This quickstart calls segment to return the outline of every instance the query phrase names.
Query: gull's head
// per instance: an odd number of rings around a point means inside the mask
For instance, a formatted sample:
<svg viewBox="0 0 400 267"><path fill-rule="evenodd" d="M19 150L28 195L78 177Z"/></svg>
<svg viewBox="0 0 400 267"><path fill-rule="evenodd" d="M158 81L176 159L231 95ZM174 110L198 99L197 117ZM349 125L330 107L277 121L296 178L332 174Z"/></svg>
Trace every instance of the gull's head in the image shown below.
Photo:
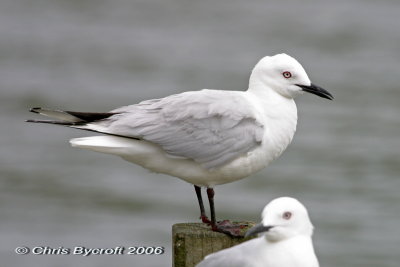
<svg viewBox="0 0 400 267"><path fill-rule="evenodd" d="M301 235L302 236L311 236L313 232L313 226L309 218L307 210L298 200L288 197L283 197L275 199L266 205L262 213L262 222L247 231L246 236L250 236L258 234L263 234L268 241L273 242L277 242Z"/></svg>
<svg viewBox="0 0 400 267"><path fill-rule="evenodd" d="M306 72L300 63L292 57L286 54L278 54L273 56L267 56L263 58L257 63L252 72L250 79L250 87L268 87L284 97L292 99L305 91L319 96L325 98L332 100L333 96L329 92L322 88L311 83L311 82Z"/></svg>

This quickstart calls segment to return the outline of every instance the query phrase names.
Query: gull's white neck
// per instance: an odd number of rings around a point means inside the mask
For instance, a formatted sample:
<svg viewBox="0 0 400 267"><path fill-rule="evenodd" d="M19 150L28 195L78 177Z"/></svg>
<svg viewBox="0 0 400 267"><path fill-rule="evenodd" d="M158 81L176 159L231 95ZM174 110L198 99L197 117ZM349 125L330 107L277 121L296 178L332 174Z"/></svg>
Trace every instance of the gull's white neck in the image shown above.
<svg viewBox="0 0 400 267"><path fill-rule="evenodd" d="M293 99L281 95L269 87L259 82L250 82L249 88L246 93L253 103L257 111L256 118L263 124L265 131L263 141L263 147L270 152L268 156L269 161L278 157L286 148L290 143L296 130L297 122L297 110L296 105Z"/></svg>

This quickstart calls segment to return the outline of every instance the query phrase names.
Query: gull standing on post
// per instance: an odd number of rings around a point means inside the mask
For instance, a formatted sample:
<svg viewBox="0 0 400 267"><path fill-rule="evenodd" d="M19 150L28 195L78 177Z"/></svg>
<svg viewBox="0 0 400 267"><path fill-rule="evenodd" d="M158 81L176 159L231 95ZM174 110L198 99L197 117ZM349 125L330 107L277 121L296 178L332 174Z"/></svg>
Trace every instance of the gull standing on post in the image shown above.
<svg viewBox="0 0 400 267"><path fill-rule="evenodd" d="M228 91L204 89L200 91L191 91L173 95L163 98L144 101L137 104L121 107L105 113L96 113L78 112L32 108L32 112L51 117L57 120L27 120L32 122L56 124L105 134L105 136L95 136L72 139L70 142L72 146L115 155L155 172L167 174L177 177L194 185L199 204L202 221L211 225L213 230L235 235L239 229L230 225L217 224L214 206L214 186L231 182L244 178L264 168L284 151L291 141L296 130L297 118L297 111L294 97L305 91L329 99L334 99L329 92L311 83L304 69L297 60L285 54L263 57L255 66L250 77L248 91ZM211 221L206 216L201 194L201 187L206 187L210 206Z"/></svg>
<svg viewBox="0 0 400 267"><path fill-rule="evenodd" d="M318 267L319 264L314 252L312 241L313 226L310 221L307 210L298 200L288 197L281 197L270 202L264 209L262 213L262 222L247 231L246 236L261 234L260 237L247 241L238 245L206 256L204 260L197 265L197 267Z"/></svg>

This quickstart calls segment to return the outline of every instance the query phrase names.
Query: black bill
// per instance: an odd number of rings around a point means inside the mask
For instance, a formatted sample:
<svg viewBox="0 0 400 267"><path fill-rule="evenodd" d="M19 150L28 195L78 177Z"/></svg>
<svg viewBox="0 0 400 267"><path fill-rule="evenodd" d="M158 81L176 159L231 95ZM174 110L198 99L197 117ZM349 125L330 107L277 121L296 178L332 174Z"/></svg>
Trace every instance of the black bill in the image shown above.
<svg viewBox="0 0 400 267"><path fill-rule="evenodd" d="M246 232L245 237L247 237L255 235L259 233L266 232L270 230L274 226L265 226L261 223L260 223L251 228Z"/></svg>
<svg viewBox="0 0 400 267"><path fill-rule="evenodd" d="M303 91L311 93L326 99L333 100L334 98L328 91L314 84L309 85L309 86L298 84L296 85L300 87L304 90Z"/></svg>

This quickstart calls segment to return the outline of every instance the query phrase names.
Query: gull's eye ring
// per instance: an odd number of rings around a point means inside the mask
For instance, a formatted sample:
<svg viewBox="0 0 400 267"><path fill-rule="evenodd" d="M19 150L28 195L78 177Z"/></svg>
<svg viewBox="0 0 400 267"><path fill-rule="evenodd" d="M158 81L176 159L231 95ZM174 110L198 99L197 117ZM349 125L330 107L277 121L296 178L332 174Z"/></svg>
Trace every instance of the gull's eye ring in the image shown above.
<svg viewBox="0 0 400 267"><path fill-rule="evenodd" d="M292 217L292 213L290 212L284 212L282 216L283 219L288 220Z"/></svg>
<svg viewBox="0 0 400 267"><path fill-rule="evenodd" d="M291 72L287 71L286 71L282 73L283 77L287 79L292 77L292 76Z"/></svg>

